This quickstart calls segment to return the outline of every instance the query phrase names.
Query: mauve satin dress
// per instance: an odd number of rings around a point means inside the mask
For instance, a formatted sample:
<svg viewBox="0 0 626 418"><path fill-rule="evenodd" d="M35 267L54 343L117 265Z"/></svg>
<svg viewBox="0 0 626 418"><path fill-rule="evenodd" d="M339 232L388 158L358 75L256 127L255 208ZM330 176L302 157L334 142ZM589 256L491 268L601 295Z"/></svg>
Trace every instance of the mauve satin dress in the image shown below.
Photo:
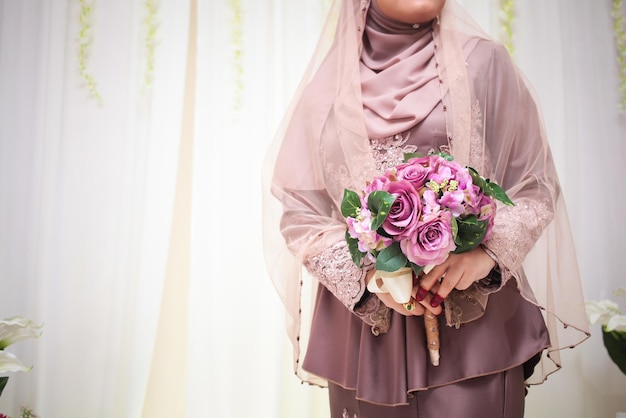
<svg viewBox="0 0 626 418"><path fill-rule="evenodd" d="M549 346L549 337L540 310L534 305L523 299L512 281L491 295L484 316L457 329L445 325L444 317L440 317L441 364L436 367L430 364L426 346L424 325L422 317L406 317L393 311L389 332L377 336L373 335L369 326L347 309L325 288L320 285L308 349L303 365L304 369L329 381L332 418L418 418L470 418L523 417L525 388L524 378L531 373L541 351Z"/></svg>

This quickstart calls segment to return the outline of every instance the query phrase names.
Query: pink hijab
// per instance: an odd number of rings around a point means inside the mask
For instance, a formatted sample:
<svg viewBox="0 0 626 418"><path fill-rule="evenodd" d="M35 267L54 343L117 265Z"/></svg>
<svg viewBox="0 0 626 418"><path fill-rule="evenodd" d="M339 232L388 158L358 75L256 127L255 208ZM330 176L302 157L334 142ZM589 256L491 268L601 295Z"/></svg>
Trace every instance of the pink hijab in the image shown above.
<svg viewBox="0 0 626 418"><path fill-rule="evenodd" d="M374 0L370 6L366 23L363 49L361 54L360 73L364 115L368 137L373 138L384 138L410 129L425 119L441 100L441 94L436 66L432 29L432 21L415 28L409 25L399 23L386 17L380 10Z"/></svg>
<svg viewBox="0 0 626 418"><path fill-rule="evenodd" d="M579 275L567 213L540 114L531 88L501 47L483 48L491 44L487 36L453 0L448 0L439 18L432 23L432 30L387 35L377 34L377 6L368 0L335 0L316 50L264 163L264 248L268 271L286 308L287 330L294 346L294 367L300 379L322 385L326 383L300 369L301 351L306 349L307 331L316 281L303 270L303 261L343 239L346 226L338 210L345 188L359 189L376 174L370 139L399 133L421 121L439 101L443 101L449 145L456 161L475 168L503 186L517 205L511 208L499 208L496 224L487 245L497 256L504 280L515 280L522 296L543 309L552 344L528 383L539 383L560 367L559 350L579 344L589 336ZM466 304L461 293L459 300L445 304L459 308L445 313L449 326L478 319L483 312ZM363 31L367 32L369 42L387 44L389 53L381 55L375 45L363 44ZM479 302L482 307L488 302L485 295ZM302 210L282 213L288 207ZM366 26L368 8L372 17Z"/></svg>

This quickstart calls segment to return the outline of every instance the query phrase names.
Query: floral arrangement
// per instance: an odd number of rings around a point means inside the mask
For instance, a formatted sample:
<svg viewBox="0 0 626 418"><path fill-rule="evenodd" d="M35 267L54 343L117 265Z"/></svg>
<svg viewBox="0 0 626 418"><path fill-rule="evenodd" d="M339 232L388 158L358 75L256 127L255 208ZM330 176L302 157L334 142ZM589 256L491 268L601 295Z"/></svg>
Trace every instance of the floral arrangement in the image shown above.
<svg viewBox="0 0 626 418"><path fill-rule="evenodd" d="M445 261L450 253L462 253L476 248L489 236L496 213L496 199L508 205L514 205L502 188L495 183L482 177L472 167L464 167L453 161L452 157L444 153L422 156L415 154L405 154L404 163L390 169L381 176L376 177L359 193L345 189L340 211L347 221L346 240L354 263L360 267L365 257L375 264L376 273L368 285L368 290L387 292L399 303L410 309L411 294L414 280L424 271ZM437 318L427 323L427 333L432 365L439 365Z"/></svg>
<svg viewBox="0 0 626 418"><path fill-rule="evenodd" d="M602 327L603 342L611 360L615 363L622 372L626 375L626 315L622 314L618 304L610 300L604 300L600 301L592 301L586 303L587 316L591 324L600 323ZM619 288L614 292L616 296L621 297L626 299L626 288Z"/></svg>
<svg viewBox="0 0 626 418"><path fill-rule="evenodd" d="M0 375L8 372L27 371L31 370L33 366L26 366L13 354L5 350L8 347L17 342L31 338L38 338L41 334L41 325L38 325L26 318L20 316L16 316L0 321ZM21 418L36 418L36 416L30 409L21 408ZM9 379L7 376L0 376L0 397ZM0 413L0 418L7 418L7 416Z"/></svg>
<svg viewBox="0 0 626 418"><path fill-rule="evenodd" d="M421 157L415 154L405 154L405 163L388 170L384 175L374 178L360 194L350 190L345 190L341 207L341 211L348 225L346 237L354 263L360 265L364 256L374 261L377 270L392 272L404 267L411 267L415 274L419 275L425 266L441 264L450 252L457 253L466 252L480 245L489 235L496 212L495 199L509 205L513 204L501 187L482 177L472 168L465 168L453 161L449 155L441 153Z"/></svg>

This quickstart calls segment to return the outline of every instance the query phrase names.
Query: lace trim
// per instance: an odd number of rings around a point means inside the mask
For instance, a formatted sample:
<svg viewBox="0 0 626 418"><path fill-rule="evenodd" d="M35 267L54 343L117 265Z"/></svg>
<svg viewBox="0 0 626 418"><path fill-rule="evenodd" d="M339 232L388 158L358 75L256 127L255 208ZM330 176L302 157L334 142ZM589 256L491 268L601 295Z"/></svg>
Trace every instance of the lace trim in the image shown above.
<svg viewBox="0 0 626 418"><path fill-rule="evenodd" d="M388 137L375 139L370 139L370 144L372 148L376 171L382 174L389 169L398 165L404 163L404 153L416 153L419 147L415 145L407 145L411 135L411 130L404 135L401 133ZM431 148L428 153L443 152L448 154L452 153L448 144L439 146L438 152L435 148Z"/></svg>
<svg viewBox="0 0 626 418"><path fill-rule="evenodd" d="M470 137L470 150L469 165L481 173L485 173L486 167L491 167L489 155L485 152L483 136L484 133L483 128L482 111L478 99L471 105L471 117L472 123Z"/></svg>
<svg viewBox="0 0 626 418"><path fill-rule="evenodd" d="M516 206L508 207L497 214L491 236L483 245L496 255L498 260L500 271L517 271L521 266L527 254L531 249L547 224L552 220L553 212L548 199L537 201L521 198L516 200Z"/></svg>
<svg viewBox="0 0 626 418"><path fill-rule="evenodd" d="M347 245L346 241L341 241L315 255L308 258L304 264L309 271L336 297L349 309L353 310L355 305L362 297L365 290L365 277L368 269L362 269L356 266L352 260Z"/></svg>
<svg viewBox="0 0 626 418"><path fill-rule="evenodd" d="M406 145L410 137L411 133L409 131L405 136L398 134L388 137L376 139L370 139L370 144L372 148L374 157L376 170L380 173L383 173L389 169L403 163L405 153L412 153L417 151L417 146L413 145Z"/></svg>
<svg viewBox="0 0 626 418"><path fill-rule="evenodd" d="M341 188L346 186L344 185L349 185L351 180L350 174L347 166L343 165L339 165L328 163L325 166L327 187L329 194L333 195L333 193L337 194L339 190L344 190Z"/></svg>
<svg viewBox="0 0 626 418"><path fill-rule="evenodd" d="M354 313L358 316L366 323L371 326L372 335L378 336L385 333L389 330L391 319L391 309L386 306L376 295L370 295L365 299L361 305L354 309Z"/></svg>
<svg viewBox="0 0 626 418"><path fill-rule="evenodd" d="M444 303L444 307L447 324L458 329L462 323L466 323L478 318L484 314L488 299L488 294L481 291L479 284L475 284L465 290L459 290L455 289L449 294Z"/></svg>
<svg viewBox="0 0 626 418"><path fill-rule="evenodd" d="M349 187L355 188L362 187L375 174L375 166L370 154L370 150L359 150L351 153L344 164L337 164L331 161L337 160L331 156L340 150L333 149L329 149L321 148L320 151L325 155L322 159L324 162L325 182L328 193L332 196L339 196L343 195L344 188Z"/></svg>

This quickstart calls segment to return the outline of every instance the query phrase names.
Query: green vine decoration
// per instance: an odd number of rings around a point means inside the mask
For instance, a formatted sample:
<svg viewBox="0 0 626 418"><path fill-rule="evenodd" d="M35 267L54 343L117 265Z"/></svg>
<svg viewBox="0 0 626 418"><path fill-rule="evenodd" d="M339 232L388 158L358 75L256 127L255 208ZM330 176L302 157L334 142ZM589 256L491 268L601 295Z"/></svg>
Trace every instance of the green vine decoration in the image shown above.
<svg viewBox="0 0 626 418"><path fill-rule="evenodd" d="M79 30L77 40L79 45L78 60L79 71L86 84L89 93L101 103L102 101L102 97L98 91L96 82L94 78L88 71L86 62L90 51L92 40L92 26L93 8L92 1L88 0L78 0L80 6L79 23Z"/></svg>
<svg viewBox="0 0 626 418"><path fill-rule="evenodd" d="M150 87L152 83L155 67L154 63L155 61L155 53L157 37L157 31L158 27L157 22L157 0L145 0L146 17L144 21L145 30L146 30L145 44L144 44L146 52L146 70L144 83L146 87Z"/></svg>
<svg viewBox="0 0 626 418"><path fill-rule="evenodd" d="M241 0L230 0L229 3L232 13L231 28L231 39L233 50L233 60L235 79L235 93L234 102L235 110L239 110L242 104L243 90L243 77L244 73L243 66L243 13L241 4Z"/></svg>
<svg viewBox="0 0 626 418"><path fill-rule="evenodd" d="M626 34L624 18L624 7L623 0L613 0L612 16L613 18L613 26L617 53L618 73L620 100L619 104L621 112L626 111Z"/></svg>
<svg viewBox="0 0 626 418"><path fill-rule="evenodd" d="M500 21L502 36L502 41L511 56L514 56L515 51L514 47L513 38L513 30L515 18L515 0L500 0Z"/></svg>

